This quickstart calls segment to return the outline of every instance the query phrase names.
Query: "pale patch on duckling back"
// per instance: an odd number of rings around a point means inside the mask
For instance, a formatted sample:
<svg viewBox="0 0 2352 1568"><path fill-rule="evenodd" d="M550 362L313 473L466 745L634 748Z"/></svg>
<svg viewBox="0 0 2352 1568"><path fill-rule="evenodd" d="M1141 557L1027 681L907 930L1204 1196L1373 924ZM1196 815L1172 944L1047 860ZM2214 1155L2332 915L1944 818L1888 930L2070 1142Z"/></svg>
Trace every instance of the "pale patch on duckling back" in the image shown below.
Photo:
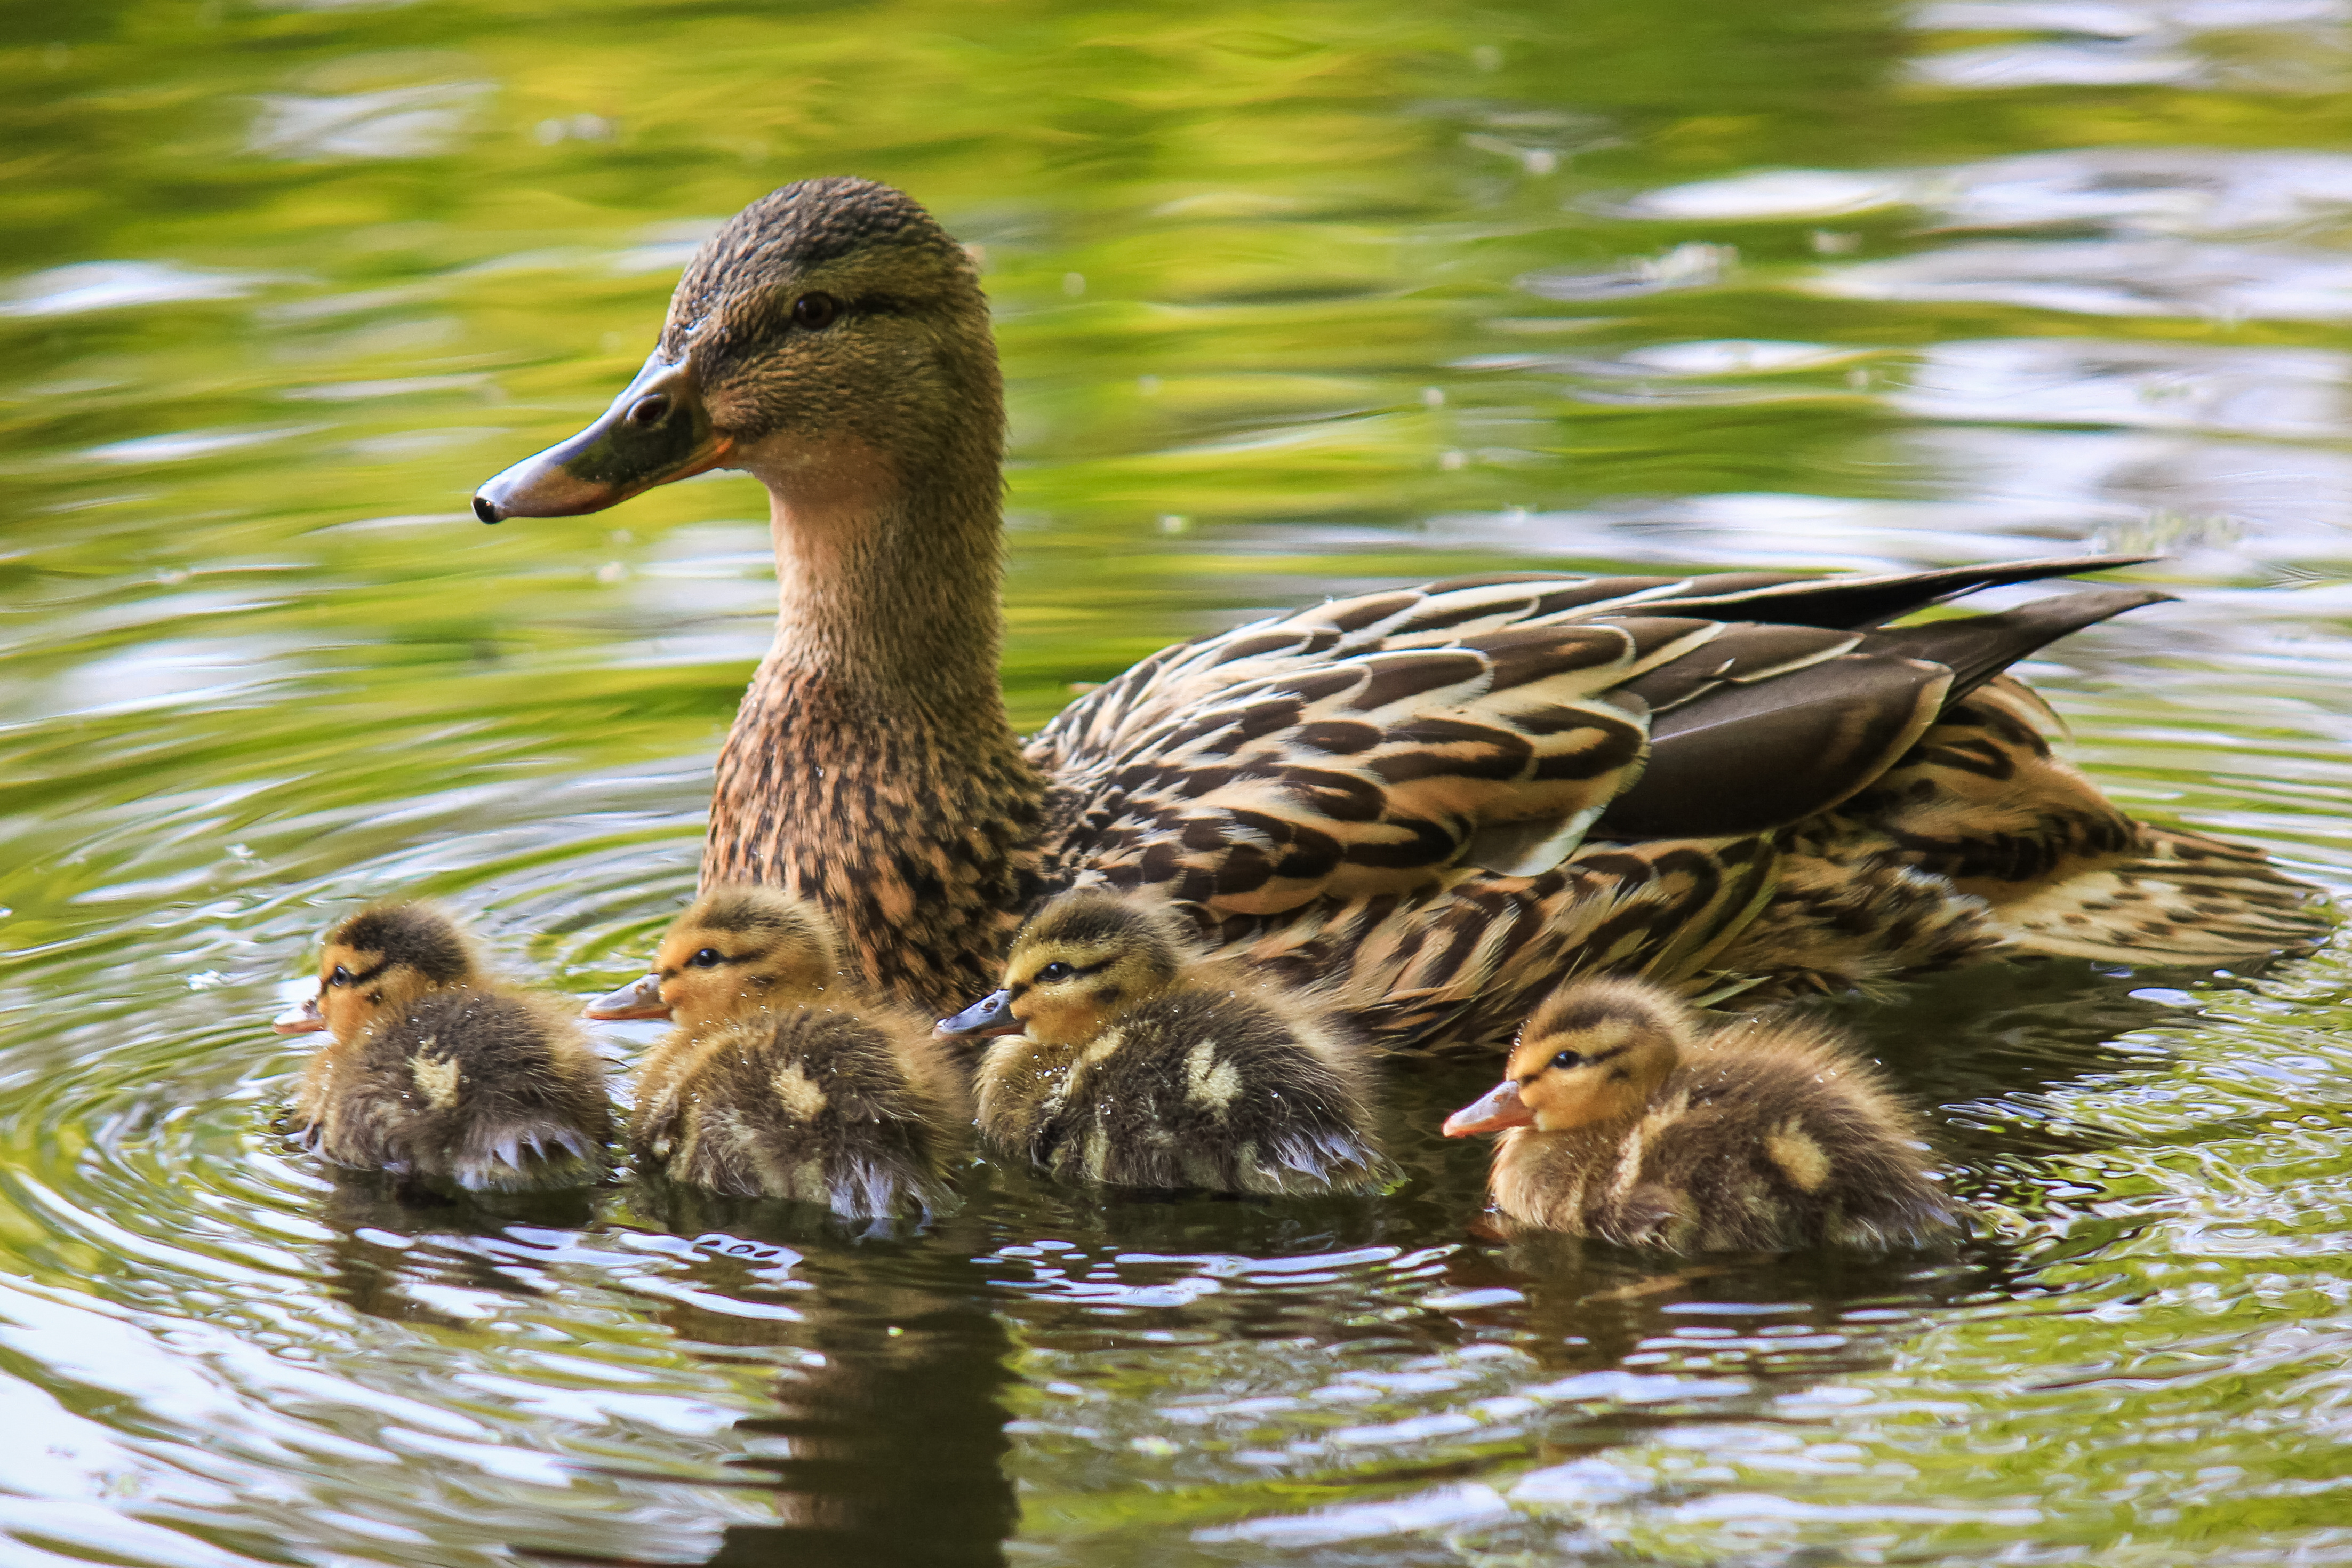
<svg viewBox="0 0 2352 1568"><path fill-rule="evenodd" d="M436 1045L437 1041L428 1037L421 1042L419 1051L409 1058L408 1064L415 1081L431 1107L437 1110L446 1110L457 1103L462 1075L459 1060L455 1056L434 1058L423 1054Z"/></svg>
<svg viewBox="0 0 2352 1568"><path fill-rule="evenodd" d="M813 1121L824 1111L828 1102L824 1089L806 1074L798 1061L787 1061L776 1070L771 1080L781 1102L790 1113L803 1121Z"/></svg>
<svg viewBox="0 0 2352 1568"><path fill-rule="evenodd" d="M1768 1134L1763 1142L1767 1154L1796 1187L1809 1194L1820 1191L1831 1175L1831 1161L1825 1151L1806 1132L1801 1122L1792 1118Z"/></svg>
<svg viewBox="0 0 2352 1568"><path fill-rule="evenodd" d="M1217 1041L1206 1037L1194 1044L1186 1059L1186 1079L1191 1099L1223 1112L1243 1090L1240 1073L1233 1062L1217 1058Z"/></svg>

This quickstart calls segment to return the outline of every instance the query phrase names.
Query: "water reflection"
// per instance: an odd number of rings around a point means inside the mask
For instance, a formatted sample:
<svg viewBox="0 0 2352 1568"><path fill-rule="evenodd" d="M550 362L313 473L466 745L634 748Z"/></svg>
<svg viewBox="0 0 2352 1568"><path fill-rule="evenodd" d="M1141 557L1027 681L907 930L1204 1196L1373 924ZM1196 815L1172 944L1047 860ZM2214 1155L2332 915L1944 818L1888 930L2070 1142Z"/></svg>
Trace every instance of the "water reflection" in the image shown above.
<svg viewBox="0 0 2352 1568"><path fill-rule="evenodd" d="M2124 236L2198 238L2272 234L2329 221L2352 205L2352 158L2332 153L2152 146L2090 146L1953 165L1914 169L1779 169L1655 189L1623 200L1613 210L1643 219L1741 221L1820 220L1909 207L1939 227L1959 230L2096 226Z"/></svg>
<svg viewBox="0 0 2352 1568"><path fill-rule="evenodd" d="M460 132L467 110L491 91L488 83L432 85L322 97L274 96L264 99L247 144L256 153L287 158L397 158L423 156L445 151Z"/></svg>
<svg viewBox="0 0 2352 1568"><path fill-rule="evenodd" d="M1911 26L1925 32L2055 35L1927 53L1907 65L1913 79L1942 89L1978 90L2044 87L2204 86L2292 91L2322 90L2339 79L2346 50L2345 24L2352 15L2338 0L1931 0L1910 12Z"/></svg>
<svg viewBox="0 0 2352 1568"><path fill-rule="evenodd" d="M1862 300L2000 303L2077 315L2187 317L2224 323L2247 320L2336 321L2352 314L2352 261L2332 252L2147 241L2128 244L1985 242L1830 269L1811 286L1827 296Z"/></svg>

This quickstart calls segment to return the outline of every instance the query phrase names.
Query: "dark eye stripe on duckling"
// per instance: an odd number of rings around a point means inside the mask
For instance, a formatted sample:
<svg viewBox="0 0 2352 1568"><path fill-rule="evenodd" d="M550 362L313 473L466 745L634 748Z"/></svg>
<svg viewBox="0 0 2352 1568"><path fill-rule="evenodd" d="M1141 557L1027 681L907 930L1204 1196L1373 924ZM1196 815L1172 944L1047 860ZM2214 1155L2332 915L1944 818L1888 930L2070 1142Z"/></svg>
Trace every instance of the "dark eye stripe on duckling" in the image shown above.
<svg viewBox="0 0 2352 1568"><path fill-rule="evenodd" d="M371 968L360 973L352 973L338 964L336 973L341 975L341 984L350 987L359 987L372 983L395 966L395 961L386 957ZM330 974L329 984L336 984L334 973Z"/></svg>
<svg viewBox="0 0 2352 1568"><path fill-rule="evenodd" d="M1088 965L1069 964L1069 974L1044 983L1053 984L1061 984L1101 973L1118 962L1118 955L1115 954ZM1015 982L1006 987L1009 996L1017 997L1026 994L1039 980L1034 975L1031 980ZM1118 993L1115 990L1104 994L1103 1001L1115 1000Z"/></svg>
<svg viewBox="0 0 2352 1568"><path fill-rule="evenodd" d="M1563 1051L1548 1059L1540 1068L1517 1080L1523 1085L1532 1084L1545 1071L1556 1068L1566 1070L1600 1066L1626 1054L1631 1046L1621 1045L1599 1052L1589 1054ZM1625 1077L1622 1069L1611 1077ZM1573 1060L1562 1062L1560 1057L1571 1057Z"/></svg>
<svg viewBox="0 0 2352 1568"><path fill-rule="evenodd" d="M704 947L688 955L683 963L660 969L658 973L665 978L673 977L688 969L712 970L722 967L739 966L749 963L757 955L750 953L739 956L730 956L714 948ZM705 953L711 954L712 963L699 962Z"/></svg>

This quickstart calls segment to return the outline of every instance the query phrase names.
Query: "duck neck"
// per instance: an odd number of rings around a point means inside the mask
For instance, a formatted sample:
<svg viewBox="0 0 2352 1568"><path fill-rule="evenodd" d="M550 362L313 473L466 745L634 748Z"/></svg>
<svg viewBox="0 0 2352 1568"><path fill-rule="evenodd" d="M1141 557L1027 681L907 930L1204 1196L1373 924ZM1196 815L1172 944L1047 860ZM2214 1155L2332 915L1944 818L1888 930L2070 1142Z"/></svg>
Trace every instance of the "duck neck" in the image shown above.
<svg viewBox="0 0 2352 1568"><path fill-rule="evenodd" d="M1001 550L1000 481L992 448L931 463L911 476L848 439L785 473L767 472L780 590L776 637L742 704L719 759L702 882L751 881L779 886L824 906L842 930L856 975L880 991L933 1012L953 1010L990 987L1014 915L1027 896L1028 847L1037 830L1044 787L1009 725L999 684Z"/></svg>

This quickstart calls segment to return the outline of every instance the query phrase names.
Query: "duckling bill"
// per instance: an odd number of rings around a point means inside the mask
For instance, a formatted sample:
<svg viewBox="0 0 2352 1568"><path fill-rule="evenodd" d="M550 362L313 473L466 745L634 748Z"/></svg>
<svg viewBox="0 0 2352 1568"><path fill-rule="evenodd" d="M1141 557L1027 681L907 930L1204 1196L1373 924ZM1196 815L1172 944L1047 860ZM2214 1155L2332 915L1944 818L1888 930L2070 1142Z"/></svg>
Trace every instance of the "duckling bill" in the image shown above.
<svg viewBox="0 0 2352 1568"><path fill-rule="evenodd" d="M318 994L273 1021L283 1035L325 1031L331 1037L307 1067L293 1106L300 1140L330 1163L476 1192L558 1189L600 1180L613 1126L601 1061L559 1005L497 984L488 977L465 934L448 916L429 905L412 903L367 908L336 925L324 941Z"/></svg>
<svg viewBox="0 0 2352 1568"><path fill-rule="evenodd" d="M1366 1058L1309 1004L1256 984L1233 967L1199 961L1173 910L1090 889L1066 894L1044 907L1014 939L1002 989L939 1026L941 1035L992 1037L976 1079L981 1130L998 1147L1071 1181L1152 1189L1196 1188L1261 1194L1379 1192L1394 1178L1373 1131Z"/></svg>
<svg viewBox="0 0 2352 1568"><path fill-rule="evenodd" d="M1500 1131L1489 1183L1497 1207L1522 1224L1624 1244L1675 1251L1780 1250L1822 1244L1879 1249L1926 1243L1957 1229L1958 1211L1927 1169L1918 1119L1887 1089L1875 1069L1834 1034L1802 1024L1747 1024L1706 1034L1681 998L1645 983L1591 979L1560 986L1536 1010L1513 1050L1504 1081L1444 1123L1448 1137Z"/></svg>
<svg viewBox="0 0 2352 1568"><path fill-rule="evenodd" d="M968 1145L971 1110L961 1068L923 1020L876 1000L842 974L837 934L814 907L765 887L719 888L698 899L663 936L648 975L588 1005L589 1018L671 1017L677 1026L651 1051L641 1068L630 1142L641 1167L719 1194L821 1203L846 1219L937 1211L952 1199L951 1170Z"/></svg>

